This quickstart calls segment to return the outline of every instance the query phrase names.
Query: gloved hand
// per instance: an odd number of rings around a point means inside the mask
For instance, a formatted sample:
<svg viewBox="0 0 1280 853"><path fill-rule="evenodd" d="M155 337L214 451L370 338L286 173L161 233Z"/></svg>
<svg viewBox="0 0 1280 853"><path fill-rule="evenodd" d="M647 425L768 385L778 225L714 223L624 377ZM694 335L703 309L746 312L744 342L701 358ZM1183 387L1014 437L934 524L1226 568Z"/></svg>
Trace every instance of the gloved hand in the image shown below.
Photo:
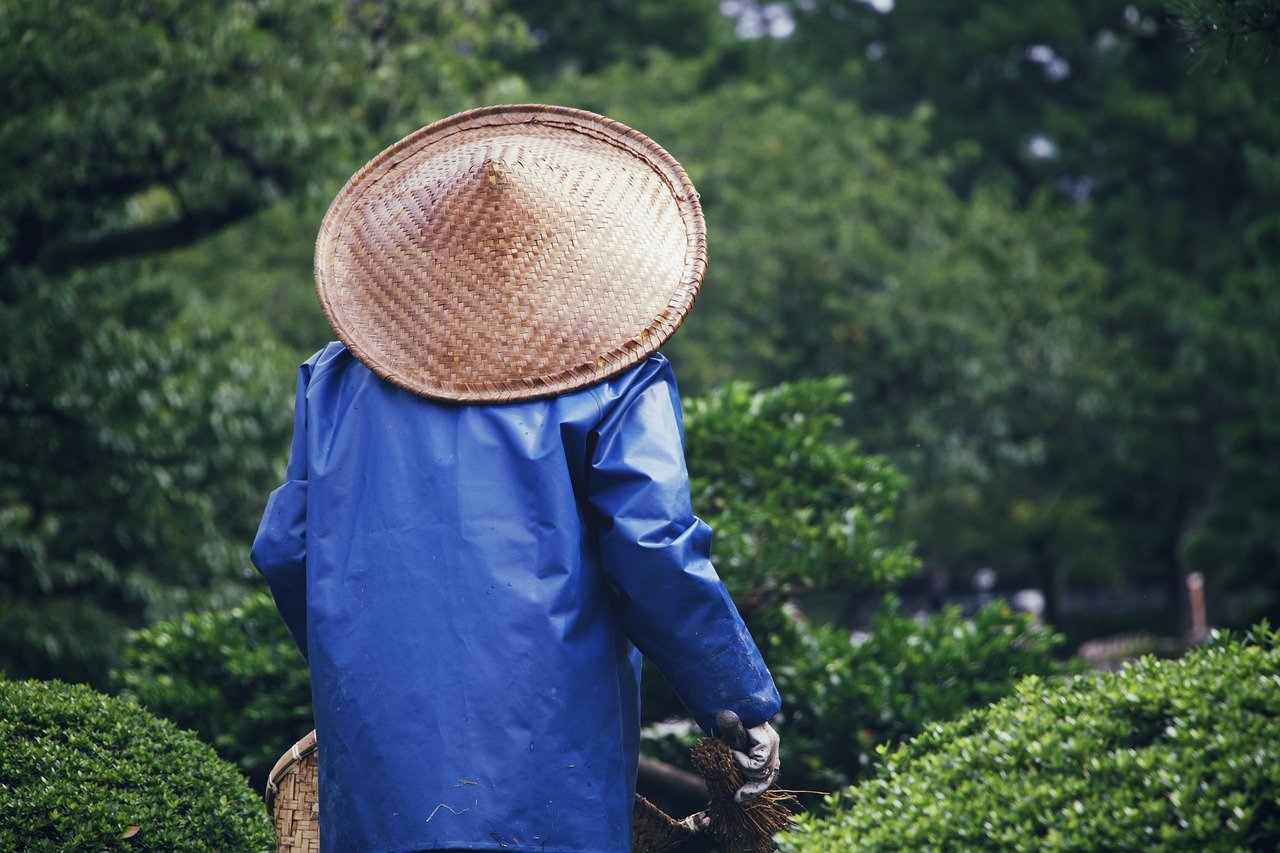
<svg viewBox="0 0 1280 853"><path fill-rule="evenodd" d="M716 724L722 737L731 748L735 764L746 781L735 794L735 801L742 805L748 805L756 800L776 782L780 770L779 749L780 739L775 730L766 722L746 729L734 711L724 710L717 717Z"/></svg>

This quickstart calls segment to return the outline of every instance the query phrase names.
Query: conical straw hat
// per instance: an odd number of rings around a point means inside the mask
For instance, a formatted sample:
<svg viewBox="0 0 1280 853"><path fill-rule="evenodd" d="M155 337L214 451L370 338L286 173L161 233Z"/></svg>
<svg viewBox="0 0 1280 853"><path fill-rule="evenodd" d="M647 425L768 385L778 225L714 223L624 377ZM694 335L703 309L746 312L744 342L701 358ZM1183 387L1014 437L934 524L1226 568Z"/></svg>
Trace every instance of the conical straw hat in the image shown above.
<svg viewBox="0 0 1280 853"><path fill-rule="evenodd" d="M462 113L423 128L387 149L351 178L330 207L320 231L315 256L316 287L327 319L354 356L381 377L425 397L462 402L505 402L548 396L590 385L623 371L653 352L675 332L697 295L706 267L705 227L697 195L680 165L651 139L617 122L582 110L536 105L487 107Z"/></svg>

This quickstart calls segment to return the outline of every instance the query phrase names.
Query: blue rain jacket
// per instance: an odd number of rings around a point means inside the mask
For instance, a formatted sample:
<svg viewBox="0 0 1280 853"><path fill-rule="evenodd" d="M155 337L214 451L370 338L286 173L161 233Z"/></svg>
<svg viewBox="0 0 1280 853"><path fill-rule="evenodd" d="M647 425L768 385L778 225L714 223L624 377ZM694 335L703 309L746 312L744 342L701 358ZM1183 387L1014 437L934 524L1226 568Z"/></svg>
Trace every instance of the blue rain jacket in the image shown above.
<svg viewBox="0 0 1280 853"><path fill-rule="evenodd" d="M639 650L660 668L704 730L711 731L715 713L731 708L750 726L776 714L780 699L760 655L708 558L712 531L691 513L677 389L668 362L657 354L611 380L551 399L502 405L457 405L420 398L375 376L335 342L300 368L292 449L285 482L270 498L251 553L310 667L320 759L321 839L325 851L505 850L618 852L628 850L638 749Z"/></svg>

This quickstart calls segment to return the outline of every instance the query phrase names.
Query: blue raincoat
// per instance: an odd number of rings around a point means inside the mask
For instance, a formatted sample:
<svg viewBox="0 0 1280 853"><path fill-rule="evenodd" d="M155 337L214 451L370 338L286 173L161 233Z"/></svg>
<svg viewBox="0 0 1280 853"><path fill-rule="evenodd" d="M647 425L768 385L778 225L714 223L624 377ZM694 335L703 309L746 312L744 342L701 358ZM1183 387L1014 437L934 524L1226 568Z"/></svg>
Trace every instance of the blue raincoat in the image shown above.
<svg viewBox="0 0 1280 853"><path fill-rule="evenodd" d="M628 851L638 748L639 650L660 668L705 731L721 709L734 709L749 727L776 714L780 699L763 661L708 558L712 531L691 513L677 390L668 362L657 354L611 380L551 399L502 405L457 405L423 399L381 380L334 342L300 368L292 449L285 482L270 498L251 553L310 667L320 759L321 840L325 851L505 850Z"/></svg>

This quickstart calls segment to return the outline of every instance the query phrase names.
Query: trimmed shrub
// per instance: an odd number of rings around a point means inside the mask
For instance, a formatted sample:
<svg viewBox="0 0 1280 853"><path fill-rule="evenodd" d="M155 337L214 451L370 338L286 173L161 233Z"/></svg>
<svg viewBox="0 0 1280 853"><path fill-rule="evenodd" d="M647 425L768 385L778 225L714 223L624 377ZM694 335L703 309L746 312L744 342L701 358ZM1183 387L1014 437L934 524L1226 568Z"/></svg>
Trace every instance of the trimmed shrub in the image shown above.
<svg viewBox="0 0 1280 853"><path fill-rule="evenodd" d="M278 756L313 727L309 673L267 592L248 594L238 606L225 610L187 614L132 633L124 650L122 669L112 674L116 689L156 714L192 730L245 773L256 790L261 790Z"/></svg>
<svg viewBox="0 0 1280 853"><path fill-rule="evenodd" d="M1220 635L1176 662L1145 658L1117 672L1052 681L1033 676L1019 684L1013 696L948 724L938 725L888 755L878 776L828 800L833 814L825 818L805 817L796 831L783 837L784 851L991 849L1014 850L1072 849L1077 850L1162 849L1221 851L1277 849L1280 837L1280 655L1276 635L1263 625L1246 641Z"/></svg>
<svg viewBox="0 0 1280 853"><path fill-rule="evenodd" d="M261 851L274 849L273 831L260 800L238 772L192 735L127 701L98 694L85 686L58 682L0 681L0 849L29 851L74 850L182 851L191 850Z"/></svg>

